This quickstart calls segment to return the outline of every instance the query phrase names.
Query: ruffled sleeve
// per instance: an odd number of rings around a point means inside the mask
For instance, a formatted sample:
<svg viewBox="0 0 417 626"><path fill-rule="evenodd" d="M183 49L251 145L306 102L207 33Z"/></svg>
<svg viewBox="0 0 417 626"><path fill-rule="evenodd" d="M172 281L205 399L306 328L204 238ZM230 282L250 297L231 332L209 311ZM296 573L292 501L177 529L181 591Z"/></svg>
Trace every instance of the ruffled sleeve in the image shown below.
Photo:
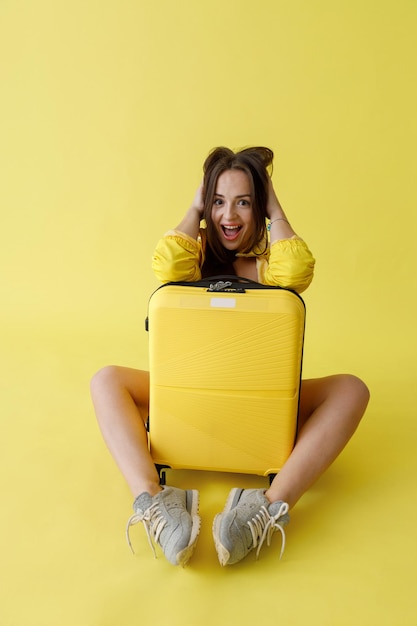
<svg viewBox="0 0 417 626"><path fill-rule="evenodd" d="M290 289L300 293L306 289L310 284L313 278L315 261L305 242L299 238L278 240L271 244L269 251L269 258L263 258L259 259L258 269L260 282L269 285L274 285Z"/></svg>
<svg viewBox="0 0 417 626"><path fill-rule="evenodd" d="M179 231L171 230L166 233L159 241L155 249L152 259L152 268L158 280L163 283L174 281L186 281L190 282L200 280L201 276L200 266L202 262L202 249L201 242L194 239L188 235Z"/></svg>

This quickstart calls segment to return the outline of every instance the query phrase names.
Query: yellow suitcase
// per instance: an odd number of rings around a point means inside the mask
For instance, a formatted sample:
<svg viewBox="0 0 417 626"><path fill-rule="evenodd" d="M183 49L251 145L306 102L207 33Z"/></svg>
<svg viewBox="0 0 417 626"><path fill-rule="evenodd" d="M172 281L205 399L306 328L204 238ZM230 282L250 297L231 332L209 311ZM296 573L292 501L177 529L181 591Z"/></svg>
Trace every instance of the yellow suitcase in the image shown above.
<svg viewBox="0 0 417 626"><path fill-rule="evenodd" d="M266 286L234 277L220 277L193 283L169 283L156 290L150 298L148 314L150 383L149 446L154 461L160 472L163 467L257 474L266 476L276 474L288 457L294 445L296 434L305 322L305 305L300 296L289 290Z"/></svg>

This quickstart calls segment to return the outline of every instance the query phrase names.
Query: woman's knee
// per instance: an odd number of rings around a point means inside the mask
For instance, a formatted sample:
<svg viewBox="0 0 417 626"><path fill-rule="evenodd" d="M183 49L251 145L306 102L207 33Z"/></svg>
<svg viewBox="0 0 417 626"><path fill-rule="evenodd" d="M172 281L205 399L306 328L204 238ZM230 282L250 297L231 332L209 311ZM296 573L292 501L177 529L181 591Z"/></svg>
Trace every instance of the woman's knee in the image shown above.
<svg viewBox="0 0 417 626"><path fill-rule="evenodd" d="M128 394L138 407L142 407L146 412L149 401L149 372L120 366L110 365L99 370L93 377L90 384L92 399L112 396L113 397L120 397L120 394Z"/></svg>
<svg viewBox="0 0 417 626"><path fill-rule="evenodd" d="M370 395L368 388L362 380L354 375L346 374L337 374L322 378L306 380L302 382L300 398L300 402L299 421L301 426L316 410L326 406L339 413L351 415L358 421L361 419L368 403Z"/></svg>
<svg viewBox="0 0 417 626"><path fill-rule="evenodd" d="M369 401L370 397L370 392L366 384L361 379L354 375L348 374L341 374L340 377L344 390L345 395L355 402L360 406L366 407Z"/></svg>
<svg viewBox="0 0 417 626"><path fill-rule="evenodd" d="M102 368L95 373L91 380L90 385L91 393L93 397L97 394L101 393L103 390L107 390L115 385L120 383L119 378L119 366L110 365Z"/></svg>

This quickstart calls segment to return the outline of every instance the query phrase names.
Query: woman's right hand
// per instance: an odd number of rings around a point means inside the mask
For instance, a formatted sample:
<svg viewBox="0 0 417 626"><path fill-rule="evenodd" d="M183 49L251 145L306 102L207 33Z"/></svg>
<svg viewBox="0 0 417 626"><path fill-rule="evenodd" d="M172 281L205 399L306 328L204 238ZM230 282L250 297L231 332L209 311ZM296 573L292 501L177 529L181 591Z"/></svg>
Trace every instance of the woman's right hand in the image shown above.
<svg viewBox="0 0 417 626"><path fill-rule="evenodd" d="M204 208L203 191L203 183L201 183L196 192L193 201L182 220L175 229L180 231L196 239L198 238L200 227L200 222L203 217Z"/></svg>
<svg viewBox="0 0 417 626"><path fill-rule="evenodd" d="M203 182L201 182L196 192L192 203L191 208L197 210L198 213L200 217L200 219L202 219L204 208L203 186Z"/></svg>

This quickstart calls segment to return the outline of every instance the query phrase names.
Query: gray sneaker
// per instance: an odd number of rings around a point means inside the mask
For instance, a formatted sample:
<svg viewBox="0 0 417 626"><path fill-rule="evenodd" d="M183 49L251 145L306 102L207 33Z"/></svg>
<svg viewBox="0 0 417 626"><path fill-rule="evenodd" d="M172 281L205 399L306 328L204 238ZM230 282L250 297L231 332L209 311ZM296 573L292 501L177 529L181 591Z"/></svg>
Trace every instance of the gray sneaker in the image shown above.
<svg viewBox="0 0 417 626"><path fill-rule="evenodd" d="M282 536L281 559L285 546L285 533L283 528L289 521L288 511L289 507L287 503L281 501L270 503L266 497L264 489L243 489L235 488L230 493L223 512L215 517L213 525L213 535L218 556L221 565L234 564L240 561L252 550L257 548L256 555L257 559L265 538L269 547L274 531L279 530Z"/></svg>
<svg viewBox="0 0 417 626"><path fill-rule="evenodd" d="M151 546L156 557L154 542L160 545L166 557L172 564L184 566L190 558L195 547L200 529L201 520L198 514L199 495L197 490L184 490L173 487L164 486L162 490L153 497L147 492L140 494L135 500L133 506L135 512L128 521L126 529L127 541L133 553L129 534L130 526L139 522L143 523Z"/></svg>

